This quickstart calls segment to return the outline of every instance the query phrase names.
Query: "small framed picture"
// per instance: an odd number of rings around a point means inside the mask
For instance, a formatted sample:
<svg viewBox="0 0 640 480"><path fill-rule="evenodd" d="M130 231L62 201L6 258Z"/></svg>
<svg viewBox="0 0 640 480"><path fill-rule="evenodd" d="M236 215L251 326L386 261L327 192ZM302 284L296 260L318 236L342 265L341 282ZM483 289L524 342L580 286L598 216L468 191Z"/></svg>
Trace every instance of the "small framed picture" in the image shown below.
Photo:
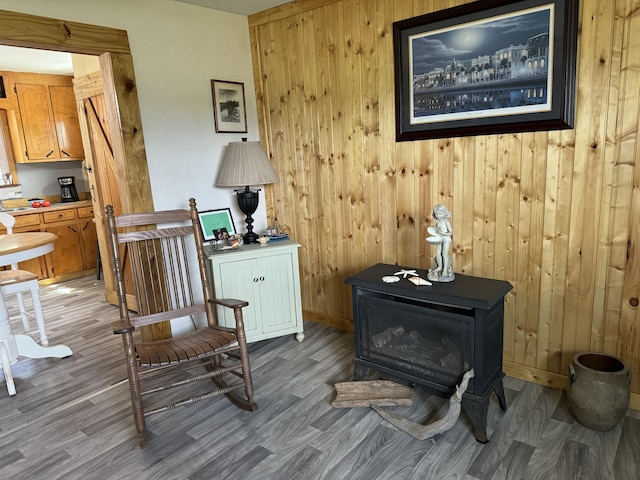
<svg viewBox="0 0 640 480"><path fill-rule="evenodd" d="M215 123L216 132L221 133L247 133L246 108L243 83L217 80L211 80L213 99Z"/></svg>
<svg viewBox="0 0 640 480"><path fill-rule="evenodd" d="M227 240L236 234L235 227L230 208L225 208L199 212L199 219L204 241L209 241L216 242L222 240Z"/></svg>

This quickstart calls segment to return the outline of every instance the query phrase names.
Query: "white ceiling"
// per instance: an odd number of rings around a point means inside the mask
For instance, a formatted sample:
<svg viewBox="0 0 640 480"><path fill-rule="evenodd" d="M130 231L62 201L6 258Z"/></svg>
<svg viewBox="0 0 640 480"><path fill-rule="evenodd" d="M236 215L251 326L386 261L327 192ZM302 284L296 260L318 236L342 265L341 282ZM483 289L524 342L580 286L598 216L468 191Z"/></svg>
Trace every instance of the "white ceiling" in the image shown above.
<svg viewBox="0 0 640 480"><path fill-rule="evenodd" d="M0 71L15 71L35 73L60 74L69 75L73 73L71 54L67 53L57 52L15 47L3 46L0 45Z"/></svg>
<svg viewBox="0 0 640 480"><path fill-rule="evenodd" d="M187 3L200 6L246 16L252 15L286 3L291 3L293 0L175 0L183 3Z"/></svg>
<svg viewBox="0 0 640 480"><path fill-rule="evenodd" d="M72 75L73 71L71 55L67 53L56 52L5 46L0 45L0 71L15 71L36 73ZM180 2L247 16L290 2L292 0L174 0Z"/></svg>

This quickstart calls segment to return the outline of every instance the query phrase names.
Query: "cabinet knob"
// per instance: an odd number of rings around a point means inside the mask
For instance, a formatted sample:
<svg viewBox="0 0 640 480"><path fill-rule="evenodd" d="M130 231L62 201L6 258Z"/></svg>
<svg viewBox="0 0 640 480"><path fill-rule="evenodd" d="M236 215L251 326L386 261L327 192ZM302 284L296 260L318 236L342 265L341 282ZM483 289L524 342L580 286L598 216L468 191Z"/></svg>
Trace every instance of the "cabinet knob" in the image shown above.
<svg viewBox="0 0 640 480"><path fill-rule="evenodd" d="M262 276L258 279L260 279L260 281L264 281L264 277Z"/></svg>
<svg viewBox="0 0 640 480"><path fill-rule="evenodd" d="M255 276L253 280L254 282L255 283L256 283L260 280L256 277Z"/></svg>

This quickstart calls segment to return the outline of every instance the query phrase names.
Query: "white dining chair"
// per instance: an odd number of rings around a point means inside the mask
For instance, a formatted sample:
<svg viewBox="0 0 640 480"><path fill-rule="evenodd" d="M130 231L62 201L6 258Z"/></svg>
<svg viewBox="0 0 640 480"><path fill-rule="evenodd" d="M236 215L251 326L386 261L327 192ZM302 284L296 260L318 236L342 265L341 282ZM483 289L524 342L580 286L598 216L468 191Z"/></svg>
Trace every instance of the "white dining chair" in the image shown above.
<svg viewBox="0 0 640 480"><path fill-rule="evenodd" d="M29 318L35 318L38 327L40 338L40 344L44 346L48 345L48 340L46 334L44 323L44 317L40 300L38 278L34 273L19 269L17 264L12 264L10 270L6 270L0 271L0 288L5 299L8 295L15 294L17 301L24 328L27 333L30 329ZM7 234L12 234L15 223L15 217L5 212L0 212L0 222L7 230ZM33 308L33 314L27 311L24 300L23 293L30 292Z"/></svg>

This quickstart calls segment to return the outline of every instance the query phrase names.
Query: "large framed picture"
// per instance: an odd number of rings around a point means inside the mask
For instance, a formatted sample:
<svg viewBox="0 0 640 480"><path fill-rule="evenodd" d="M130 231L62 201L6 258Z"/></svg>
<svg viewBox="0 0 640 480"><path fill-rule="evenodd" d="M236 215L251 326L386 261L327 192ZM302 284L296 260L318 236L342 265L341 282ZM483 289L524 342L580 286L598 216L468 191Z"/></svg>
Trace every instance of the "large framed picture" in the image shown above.
<svg viewBox="0 0 640 480"><path fill-rule="evenodd" d="M573 128L575 89L578 0L481 0L475 2L394 23L395 82L396 102L396 140L400 141L485 134L564 129Z"/></svg>
<svg viewBox="0 0 640 480"><path fill-rule="evenodd" d="M224 208L198 212L199 220L204 240L205 241L211 241L226 240L231 236L236 235L235 227L230 208Z"/></svg>
<svg viewBox="0 0 640 480"><path fill-rule="evenodd" d="M244 87L243 83L218 80L211 80L214 110L215 124L215 128L217 133L247 133L246 107L245 102Z"/></svg>

